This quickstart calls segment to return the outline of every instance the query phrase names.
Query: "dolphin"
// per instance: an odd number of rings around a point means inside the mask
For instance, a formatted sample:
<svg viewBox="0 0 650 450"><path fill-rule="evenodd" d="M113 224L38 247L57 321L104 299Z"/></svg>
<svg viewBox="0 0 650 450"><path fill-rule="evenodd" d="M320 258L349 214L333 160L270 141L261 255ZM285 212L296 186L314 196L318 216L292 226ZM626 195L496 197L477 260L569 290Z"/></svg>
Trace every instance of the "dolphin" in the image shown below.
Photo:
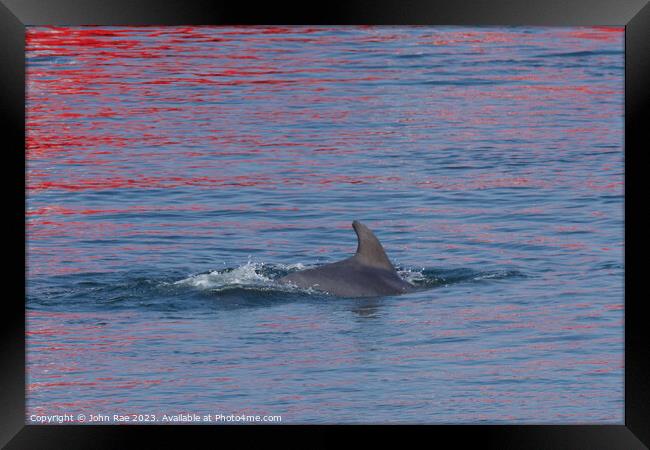
<svg viewBox="0 0 650 450"><path fill-rule="evenodd" d="M341 297L374 297L407 293L414 290L415 286L401 279L386 254L380 242L369 228L355 220L352 226L357 235L358 243L355 255L346 259L314 268L292 273L278 279L280 283L294 285L301 288L311 288Z"/></svg>

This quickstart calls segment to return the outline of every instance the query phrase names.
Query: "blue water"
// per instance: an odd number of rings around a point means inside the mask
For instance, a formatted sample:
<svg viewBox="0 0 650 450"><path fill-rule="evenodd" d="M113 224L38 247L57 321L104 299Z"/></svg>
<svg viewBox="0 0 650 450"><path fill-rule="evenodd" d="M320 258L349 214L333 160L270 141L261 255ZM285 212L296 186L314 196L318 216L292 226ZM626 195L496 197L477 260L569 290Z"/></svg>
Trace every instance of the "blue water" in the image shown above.
<svg viewBox="0 0 650 450"><path fill-rule="evenodd" d="M303 27L221 27L63 28L28 28L27 257L27 422L34 415L78 414L235 414L280 415L283 423L623 423L623 119L623 30L619 28ZM356 239L350 223L357 218L375 231L402 277L423 288L407 295L366 299L341 298L280 286L273 280L292 271L339 260L355 253Z"/></svg>

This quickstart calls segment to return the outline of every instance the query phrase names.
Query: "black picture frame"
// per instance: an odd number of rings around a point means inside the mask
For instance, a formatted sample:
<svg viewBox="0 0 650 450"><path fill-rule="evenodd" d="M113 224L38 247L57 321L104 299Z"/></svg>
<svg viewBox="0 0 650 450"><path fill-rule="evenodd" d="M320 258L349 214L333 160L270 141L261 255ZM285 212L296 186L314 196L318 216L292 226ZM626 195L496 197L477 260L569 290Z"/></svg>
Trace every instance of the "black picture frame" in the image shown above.
<svg viewBox="0 0 650 450"><path fill-rule="evenodd" d="M253 426L253 432L235 426L118 426L58 425L38 426L25 424L25 34L25 27L32 25L159 25L293 24L536 25L550 26L611 25L625 27L625 418L625 425L508 425L408 426L408 435L417 432L428 444L448 439L456 443L475 442L486 448L542 448L636 449L650 445L650 380L647 324L643 310L644 297L639 293L645 267L635 263L643 250L636 242L640 229L646 231L645 209L635 195L643 185L640 160L644 150L650 97L650 4L643 0L506 0L404 1L337 0L317 4L283 5L273 2L255 4L201 0L0 0L0 115L5 127L3 157L12 177L3 177L5 198L9 203L4 217L10 220L5 242L11 244L5 276L12 290L3 297L0 348L1 368L0 444L9 448L122 448L131 446L137 438L145 448L172 447L174 442L206 438L218 445L236 433L238 446L265 443L260 434L271 435L289 430L295 437L319 443L332 438L329 432L354 429L366 436L381 440L387 432L405 427Z"/></svg>

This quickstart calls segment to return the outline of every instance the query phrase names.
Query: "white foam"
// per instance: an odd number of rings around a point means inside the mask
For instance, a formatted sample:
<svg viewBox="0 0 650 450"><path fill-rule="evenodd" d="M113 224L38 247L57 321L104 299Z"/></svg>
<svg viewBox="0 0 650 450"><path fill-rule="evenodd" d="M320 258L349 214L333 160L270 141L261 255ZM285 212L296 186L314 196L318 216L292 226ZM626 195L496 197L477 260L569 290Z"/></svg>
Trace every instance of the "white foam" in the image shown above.
<svg viewBox="0 0 650 450"><path fill-rule="evenodd" d="M424 268L420 270L414 269L406 269L398 270L398 275L406 281L411 283L420 281L424 281L428 278L423 274Z"/></svg>
<svg viewBox="0 0 650 450"><path fill-rule="evenodd" d="M259 273L258 270L262 268L263 264L249 261L244 265L229 271L220 271L216 270L205 274L194 275L176 282L173 284L190 286L202 289L215 289L227 286L239 285L254 286L267 286L271 284L273 280Z"/></svg>
<svg viewBox="0 0 650 450"><path fill-rule="evenodd" d="M284 272L298 270L303 270L311 266L302 263L298 263L286 265L269 265L259 262L254 262L249 259L247 263L233 269L228 269L214 270L204 274L193 275L173 283L175 285L188 286L204 290L219 290L234 287L252 288L264 290L275 290L292 291L298 289L290 285L279 285L275 280L275 276L271 275L271 277L264 275L264 273Z"/></svg>

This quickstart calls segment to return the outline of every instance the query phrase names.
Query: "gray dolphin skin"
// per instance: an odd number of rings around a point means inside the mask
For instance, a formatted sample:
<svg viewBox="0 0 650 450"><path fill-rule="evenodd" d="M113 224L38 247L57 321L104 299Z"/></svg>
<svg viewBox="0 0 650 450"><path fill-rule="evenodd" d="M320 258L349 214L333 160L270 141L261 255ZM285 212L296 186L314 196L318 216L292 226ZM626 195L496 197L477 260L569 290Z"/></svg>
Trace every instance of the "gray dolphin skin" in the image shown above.
<svg viewBox="0 0 650 450"><path fill-rule="evenodd" d="M402 294L416 289L413 285L401 279L386 254L380 242L366 226L355 220L352 224L358 239L358 247L355 255L344 260L293 273L279 279L279 283L292 284L302 288L311 288L341 297L372 297Z"/></svg>

